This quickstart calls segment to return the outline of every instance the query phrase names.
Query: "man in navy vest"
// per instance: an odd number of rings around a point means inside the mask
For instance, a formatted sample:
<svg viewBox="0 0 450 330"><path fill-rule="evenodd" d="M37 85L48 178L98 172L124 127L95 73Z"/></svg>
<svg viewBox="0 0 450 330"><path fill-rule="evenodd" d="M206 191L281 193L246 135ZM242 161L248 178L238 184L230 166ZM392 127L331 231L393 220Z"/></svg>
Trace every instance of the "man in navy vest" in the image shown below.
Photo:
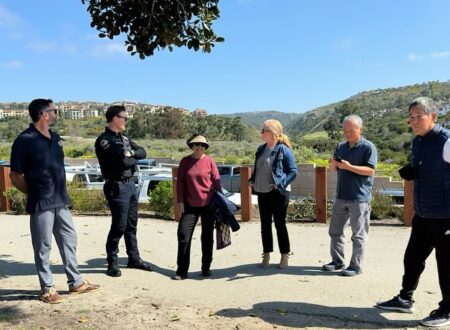
<svg viewBox="0 0 450 330"><path fill-rule="evenodd" d="M377 303L376 307L384 309L409 313L413 313L413 294L418 285L420 275L424 271L426 259L435 248L440 288L443 298L439 304L439 308L431 312L430 316L422 320L421 324L426 326L435 327L450 325L450 140L450 132L437 124L437 104L428 97L421 97L414 100L409 107L409 117L408 122L416 136L413 141L410 164L401 171L402 177L407 180L414 180L414 203L415 215L412 221L412 232L404 256L404 273L401 292L392 299L384 302Z"/></svg>

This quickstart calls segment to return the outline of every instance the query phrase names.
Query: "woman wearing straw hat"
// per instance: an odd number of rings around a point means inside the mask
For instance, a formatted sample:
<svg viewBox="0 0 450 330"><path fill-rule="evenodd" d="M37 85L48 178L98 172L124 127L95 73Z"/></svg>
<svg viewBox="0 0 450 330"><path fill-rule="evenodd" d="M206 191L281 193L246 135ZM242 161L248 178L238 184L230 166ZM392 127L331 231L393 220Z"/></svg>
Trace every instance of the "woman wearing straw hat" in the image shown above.
<svg viewBox="0 0 450 330"><path fill-rule="evenodd" d="M186 142L189 147L192 151L191 155L185 157L181 160L178 171L176 185L178 206L181 216L177 231L178 241L177 270L173 280L183 280L187 278L190 261L190 254L191 242L196 223L201 215L201 225L202 265L201 270L204 277L211 276L210 266L212 261L213 247L214 216L209 206L214 190L221 191L221 187L220 176L216 165L213 159L204 153L209 146L208 140L204 135L198 134L194 134Z"/></svg>
<svg viewBox="0 0 450 330"><path fill-rule="evenodd" d="M272 119L264 121L261 132L262 139L265 143L257 148L255 163L250 182L254 190L258 195L258 203L260 215L263 250L263 259L261 265L264 269L269 266L270 258L270 254L273 250L272 225L272 217L275 225L281 257L278 267L283 268L288 267L288 259L290 251L290 245L288 233L286 225L286 216L289 199L290 184L295 178L297 174L297 168L288 137L284 135L281 123L277 120Z"/></svg>

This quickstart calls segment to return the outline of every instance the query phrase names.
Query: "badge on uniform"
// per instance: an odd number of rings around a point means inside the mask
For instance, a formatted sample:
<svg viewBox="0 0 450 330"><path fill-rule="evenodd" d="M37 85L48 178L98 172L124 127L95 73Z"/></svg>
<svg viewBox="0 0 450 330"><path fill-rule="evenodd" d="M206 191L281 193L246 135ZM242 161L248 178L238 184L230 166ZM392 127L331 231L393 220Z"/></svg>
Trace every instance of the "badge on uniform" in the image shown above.
<svg viewBox="0 0 450 330"><path fill-rule="evenodd" d="M109 149L109 141L106 139L100 141L100 145L105 151L108 147Z"/></svg>

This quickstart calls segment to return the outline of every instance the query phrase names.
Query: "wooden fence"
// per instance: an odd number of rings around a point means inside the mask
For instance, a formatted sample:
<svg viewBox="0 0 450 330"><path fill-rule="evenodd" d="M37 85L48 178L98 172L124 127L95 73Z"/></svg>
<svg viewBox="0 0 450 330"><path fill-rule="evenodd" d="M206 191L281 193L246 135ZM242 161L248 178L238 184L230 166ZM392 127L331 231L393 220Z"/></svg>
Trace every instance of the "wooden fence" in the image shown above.
<svg viewBox="0 0 450 330"><path fill-rule="evenodd" d="M314 193L308 195L314 195L316 202L316 221L322 223L326 223L328 218L327 211L327 202L330 197L330 192L334 192L335 185L330 189L330 182L329 173L325 167L314 167L314 176L313 180L305 180L304 184L297 178L293 185L294 187L293 191L298 193L299 190L311 191L311 182L314 182ZM251 203L251 189L248 183L251 172L251 167L245 166L240 168L240 182L241 204L241 221L251 221L253 214L253 209ZM404 205L403 220L405 225L410 226L414 215L413 204L413 181L406 181L403 183L404 193ZM10 167L0 166L0 211L10 211L10 206L9 202L5 196L3 196L3 192L10 188L11 185L9 177ZM175 219L179 219L180 215L176 206L176 188L177 168L172 168L173 186L173 191L174 211ZM305 177L305 171L302 176ZM385 182L389 183L390 179ZM302 170L300 167L300 174Z"/></svg>

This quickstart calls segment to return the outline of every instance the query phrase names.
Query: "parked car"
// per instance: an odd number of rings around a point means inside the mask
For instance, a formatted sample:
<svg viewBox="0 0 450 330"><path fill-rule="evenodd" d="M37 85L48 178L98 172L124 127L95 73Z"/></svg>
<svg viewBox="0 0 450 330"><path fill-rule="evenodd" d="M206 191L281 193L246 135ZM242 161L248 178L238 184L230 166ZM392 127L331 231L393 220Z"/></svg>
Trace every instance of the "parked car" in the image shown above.
<svg viewBox="0 0 450 330"><path fill-rule="evenodd" d="M136 165L137 165L139 170L145 170L150 169L157 166L157 163L155 159L151 159L145 158L147 159L143 159L137 160Z"/></svg>
<svg viewBox="0 0 450 330"><path fill-rule="evenodd" d="M395 204L403 205L404 203L404 189L392 188L382 188L377 190L376 191L376 192L382 195L389 196L393 200Z"/></svg>
<svg viewBox="0 0 450 330"><path fill-rule="evenodd" d="M227 190L231 192L240 192L240 166L238 165L217 165L217 166L221 180L222 186Z"/></svg>
<svg viewBox="0 0 450 330"><path fill-rule="evenodd" d="M72 182L78 184L82 187L84 187L90 189L102 189L104 184L104 180L100 172L94 171L91 172L87 171L77 171L79 172L74 171L72 178Z"/></svg>
<svg viewBox="0 0 450 330"><path fill-rule="evenodd" d="M141 186L140 186L138 202L143 204L147 204L149 202L149 198L151 198L151 193L161 181L171 181L173 176L166 174L157 174L150 176L146 177L142 177L141 181ZM222 185L222 190L224 194L228 199L234 203L239 206L241 205L241 197L240 193L233 193L228 191ZM252 205L257 205L257 196L251 195L251 201Z"/></svg>

